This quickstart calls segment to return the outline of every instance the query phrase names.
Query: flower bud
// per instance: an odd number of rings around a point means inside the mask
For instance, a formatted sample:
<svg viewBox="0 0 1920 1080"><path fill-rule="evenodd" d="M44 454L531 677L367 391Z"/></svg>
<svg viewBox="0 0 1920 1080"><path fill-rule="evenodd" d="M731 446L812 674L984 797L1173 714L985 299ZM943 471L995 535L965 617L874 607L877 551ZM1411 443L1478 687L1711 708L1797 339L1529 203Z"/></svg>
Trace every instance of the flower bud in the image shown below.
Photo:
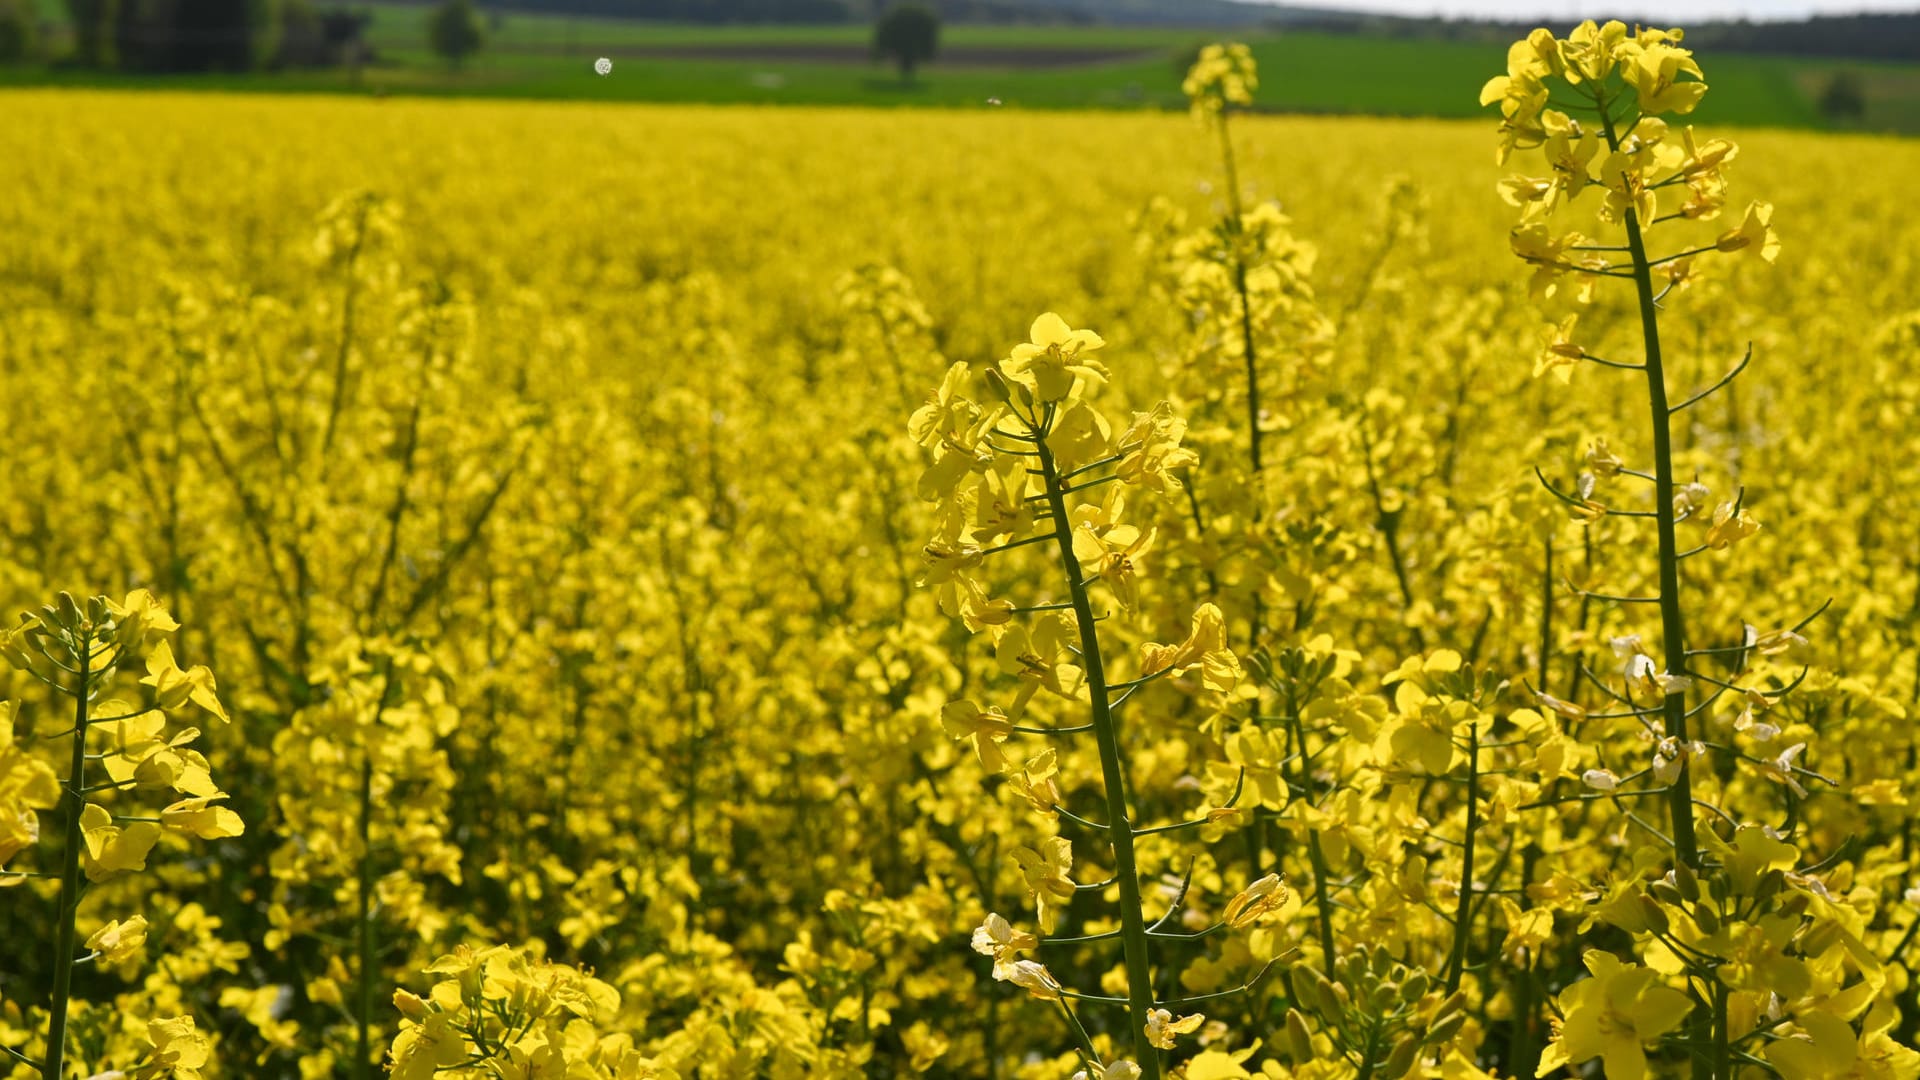
<svg viewBox="0 0 1920 1080"><path fill-rule="evenodd" d="M1302 1066L1310 1064L1314 1058L1311 1036L1304 1015L1297 1009L1290 1008L1287 1014L1286 1025L1289 1050L1296 1064Z"/></svg>

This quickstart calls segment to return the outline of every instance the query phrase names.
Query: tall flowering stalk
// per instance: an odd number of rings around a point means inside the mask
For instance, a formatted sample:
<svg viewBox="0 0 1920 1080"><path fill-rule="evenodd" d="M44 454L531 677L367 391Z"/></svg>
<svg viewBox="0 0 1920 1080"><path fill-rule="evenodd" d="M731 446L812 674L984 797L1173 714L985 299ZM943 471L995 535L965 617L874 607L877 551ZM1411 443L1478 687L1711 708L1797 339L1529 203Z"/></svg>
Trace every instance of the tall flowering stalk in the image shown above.
<svg viewBox="0 0 1920 1080"><path fill-rule="evenodd" d="M1855 932L1819 874L1845 852L1803 866L1795 833L1808 783L1827 780L1798 760L1804 742L1771 757L1748 748L1777 738L1781 728L1766 718L1805 677L1776 675L1762 659L1793 651L1805 624L1764 634L1750 626L1735 645L1697 648L1689 641L1682 564L1721 555L1759 531L1741 492L1715 503L1703 482L1676 480L1671 420L1733 382L1746 369L1752 350L1713 383L1675 402L1662 349L1661 304L1703 271L1702 257L1729 255L1772 263L1779 251L1770 204L1752 201L1732 228L1696 233L1692 225L1719 217L1727 201L1726 167L1738 153L1733 143L1671 128L1661 114L1690 114L1708 88L1680 32L1586 22L1564 39L1538 29L1510 49L1508 73L1487 83L1481 101L1502 109L1499 160L1522 148L1541 150L1545 176L1513 175L1499 187L1521 214L1511 245L1534 269L1533 294L1559 309L1534 370L1565 382L1584 365L1636 372L1645 380L1651 472L1631 467L1603 441L1596 441L1574 491L1547 485L1588 526L1610 517L1650 521L1657 540L1656 590L1648 596L1580 591L1583 598L1660 614L1658 648L1627 632L1610 640L1621 667L1611 675L1578 671L1614 704L1592 711L1536 690L1541 704L1596 733L1614 719L1640 725L1651 761L1623 776L1604 766L1587 770L1581 803L1612 803L1651 845L1597 906L1598 917L1633 936L1645 967L1593 948L1583 958L1591 975L1558 995L1554 1038L1539 1060L1540 1075L1599 1056L1611 1076L1637 1076L1647 1069L1646 1045L1667 1042L1687 1051L1695 1077L1724 1080L1742 1065L1762 1064L1785 1076L1844 1075L1866 1060L1914 1062L1872 1019L1857 1036L1845 1019L1858 1010L1841 980L1815 974L1839 962L1835 944ZM1629 283L1639 307L1640 361L1598 356L1576 334L1582 309L1608 280ZM1778 826L1745 816L1762 810L1735 799L1742 770L1786 802L1786 817ZM1591 189L1600 192L1596 214L1611 239L1553 230ZM1651 506L1628 509L1600 498L1604 487L1628 480L1651 486ZM1643 798L1663 799L1668 809L1665 834L1631 809ZM1691 546L1681 547L1681 525L1698 530ZM1644 879L1671 858L1665 878ZM1788 1038L1788 1023L1808 1037ZM1675 975L1685 991L1663 984Z"/></svg>
<svg viewBox="0 0 1920 1080"><path fill-rule="evenodd" d="M70 1072L68 1028L75 970L86 963L130 963L142 953L149 929L145 915L135 913L108 922L81 944L78 933L80 907L89 887L144 869L153 850L167 834L205 839L239 836L245 830L239 815L219 804L228 797L212 780L207 759L191 748L201 730L183 725L169 729L170 713L201 712L226 721L212 674L207 667L179 668L166 637L179 626L146 590L136 590L119 603L102 596L79 602L65 593L0 636L0 655L70 704L71 726L46 738L66 740L68 763L64 782L14 740L12 706L0 702L0 791L10 801L7 832L0 835L0 866L39 839L36 813L57 809L63 841L51 871L0 870L0 885L32 876L59 879L44 1060L36 1061L10 1049L8 1053L53 1080ZM147 1022L151 1051L135 1073L143 1077L206 1064L212 1047L188 1016ZM136 663L144 664L139 706L114 696L122 672ZM153 791L180 796L152 814L136 812L122 800ZM104 1062L74 1061L85 1072L103 1071ZM88 773L96 763L105 775Z"/></svg>
<svg viewBox="0 0 1920 1080"><path fill-rule="evenodd" d="M1133 678L1114 679L1110 644L1102 641L1092 588L1098 584L1123 612L1134 612L1156 531L1129 522L1128 499L1135 491L1166 495L1181 488L1175 472L1197 460L1181 443L1185 426L1164 402L1117 430L1087 396L1109 373L1093 355L1105 342L1048 312L1005 360L978 371L955 363L932 401L913 415L910 433L936 455L920 481L921 494L937 504L935 533L925 548L926 578L944 611L991 637L1000 668L1017 682L1006 705L953 700L941 712L948 733L970 742L984 768L1001 775L1045 817L1075 824L1111 854L1111 878L1092 884L1075 882L1073 840L1059 835L1013 852L1037 909L1038 935L992 913L974 935L973 948L994 959L994 975L1056 1005L1072 1032L1087 1076L1111 1080L1162 1075L1160 1052L1202 1023L1199 1013L1176 1018L1174 1009L1237 993L1259 979L1222 992L1162 1001L1154 990L1155 942L1188 942L1257 921L1288 899L1277 876L1252 883L1204 930L1167 929L1189 904L1186 886L1168 909L1149 922L1136 846L1146 838L1188 832L1233 814L1233 801L1180 822L1146 827L1128 801L1131 784L1119 709L1149 682L1198 672L1201 692L1224 696L1242 677L1218 607L1200 604L1186 639L1170 646L1144 642ZM1081 993L1065 987L1044 963L1021 956L1041 948L1119 941L1127 990L1125 997ZM1068 809L1079 786L1065 747L1051 747L1017 761L1002 746L1015 734L1059 739L1090 733L1097 747L1099 820ZM1046 553L1056 591L1025 606L995 595L981 568L1025 549ZM1117 930L1074 936L1052 936L1078 894L1112 887L1117 891ZM1131 1056L1110 1061L1102 1054L1075 1003L1124 1007Z"/></svg>
<svg viewBox="0 0 1920 1080"><path fill-rule="evenodd" d="M1489 80L1480 98L1503 109L1499 157L1504 163L1515 148L1541 148L1547 176L1512 176L1499 186L1503 197L1522 211L1511 240L1514 252L1535 268L1532 286L1536 298L1575 309L1554 324L1534 372L1567 380L1582 363L1638 372L1646 379L1652 474L1632 470L1603 450L1578 492L1555 491L1588 523L1610 514L1653 520L1657 536L1658 590L1656 595L1611 598L1621 603L1657 606L1661 624L1661 669L1643 652L1629 668L1660 705L1649 710L1627 701L1635 716L1659 722L1673 850L1696 870L1702 861L1694 823L1691 758L1699 749L1689 735L1688 691L1692 686L1680 571L1683 560L1724 550L1760 528L1737 497L1709 510L1703 485L1676 486L1671 433L1671 418L1728 384L1746 367L1746 358L1713 385L1672 405L1662 353L1659 318L1661 302L1696 274L1697 257L1730 252L1772 262L1778 250L1769 203L1751 202L1738 226L1703 244L1675 236L1667 253L1651 254L1648 239L1720 216L1728 195L1724 170L1738 149L1725 139L1698 142L1691 127L1675 134L1659 114L1691 112L1708 89L1679 31L1644 30L1630 37L1622 23L1587 23L1562 41L1539 29L1509 50L1509 74ZM1610 279L1631 282L1638 302L1643 360L1635 364L1593 355L1575 340L1578 318L1599 283ZM1552 222L1592 188L1603 192L1597 210L1600 223L1623 231L1625 244L1602 243L1574 231L1553 235ZM1652 484L1652 508L1644 510L1613 509L1591 497L1600 477L1632 477ZM1682 551L1677 526L1711 519L1703 543Z"/></svg>

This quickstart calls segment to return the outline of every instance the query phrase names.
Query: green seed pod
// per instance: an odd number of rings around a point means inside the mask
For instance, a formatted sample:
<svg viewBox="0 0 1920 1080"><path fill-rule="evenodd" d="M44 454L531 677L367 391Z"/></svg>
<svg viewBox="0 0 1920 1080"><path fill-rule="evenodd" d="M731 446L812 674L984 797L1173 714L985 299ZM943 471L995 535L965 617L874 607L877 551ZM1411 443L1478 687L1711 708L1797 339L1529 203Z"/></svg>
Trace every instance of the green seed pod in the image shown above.
<svg viewBox="0 0 1920 1080"><path fill-rule="evenodd" d="M1675 886L1685 899L1690 902L1697 902L1700 897L1700 891L1698 879L1691 867L1682 862L1676 865L1673 872L1673 878Z"/></svg>
<svg viewBox="0 0 1920 1080"><path fill-rule="evenodd" d="M1351 986L1357 985L1368 972L1368 958L1364 949L1344 957L1339 965L1339 973L1342 981Z"/></svg>
<svg viewBox="0 0 1920 1080"><path fill-rule="evenodd" d="M1375 950L1372 955L1372 970L1375 975L1382 976L1388 975L1394 963L1393 958L1386 948L1382 947Z"/></svg>
<svg viewBox="0 0 1920 1080"><path fill-rule="evenodd" d="M1652 896L1642 893L1637 898L1639 909L1650 930L1658 934L1666 934L1670 929L1670 921L1666 911Z"/></svg>
<svg viewBox="0 0 1920 1080"><path fill-rule="evenodd" d="M1717 902L1724 902L1729 894L1729 888L1723 872L1717 871L1707 880L1707 892L1711 899Z"/></svg>
<svg viewBox="0 0 1920 1080"><path fill-rule="evenodd" d="M1703 904L1695 907L1692 912L1694 920L1703 933L1710 934L1716 933L1720 927L1720 921L1712 907Z"/></svg>
<svg viewBox="0 0 1920 1080"><path fill-rule="evenodd" d="M1286 1026L1290 1053L1297 1065L1306 1066L1314 1060L1311 1036L1304 1016L1299 1010L1290 1008L1287 1013Z"/></svg>
<svg viewBox="0 0 1920 1080"><path fill-rule="evenodd" d="M1768 871L1760 879L1755 889L1754 896L1761 901L1771 900L1784 886L1784 876L1781 870L1776 868Z"/></svg>
<svg viewBox="0 0 1920 1080"><path fill-rule="evenodd" d="M1008 383L998 370L988 368L984 373L985 380L990 390L995 397L1002 402L1011 405L1012 399Z"/></svg>
<svg viewBox="0 0 1920 1080"><path fill-rule="evenodd" d="M1330 1021L1334 1021L1344 1013L1346 999L1345 987L1335 985L1315 971L1314 994L1320 1015Z"/></svg>
<svg viewBox="0 0 1920 1080"><path fill-rule="evenodd" d="M1392 982L1381 982L1374 987L1368 998L1368 1004L1375 1013L1384 1014L1392 1011L1399 1001L1399 985Z"/></svg>
<svg viewBox="0 0 1920 1080"><path fill-rule="evenodd" d="M1841 929L1837 923L1826 921L1815 924L1800 936L1800 948L1802 953L1810 957L1816 957L1826 952L1840 941Z"/></svg>
<svg viewBox="0 0 1920 1080"><path fill-rule="evenodd" d="M1464 990L1456 990L1440 1004L1435 1013L1435 1028L1441 1026L1447 1018L1457 1013L1464 1015L1463 1009L1466 1003L1466 995Z"/></svg>
<svg viewBox="0 0 1920 1080"><path fill-rule="evenodd" d="M1315 984L1316 972L1305 964L1296 964L1290 969L1289 976L1294 1004L1310 1009L1315 1009L1319 999Z"/></svg>
<svg viewBox="0 0 1920 1080"><path fill-rule="evenodd" d="M1404 1004L1412 1005L1425 995L1431 983L1431 979L1425 971L1414 971L1401 985L1401 999Z"/></svg>
<svg viewBox="0 0 1920 1080"><path fill-rule="evenodd" d="M1426 1037L1429 1043L1443 1043L1453 1038L1463 1027L1468 1017L1464 1011L1455 1011L1433 1025Z"/></svg>
<svg viewBox="0 0 1920 1080"><path fill-rule="evenodd" d="M1653 882L1649 889L1653 896L1663 903L1675 906L1680 906L1685 902L1685 898L1677 887L1663 880Z"/></svg>
<svg viewBox="0 0 1920 1080"><path fill-rule="evenodd" d="M1419 1040L1412 1037L1403 1037L1396 1045L1386 1060L1381 1073L1384 1080L1398 1080L1409 1072L1413 1068L1419 1049Z"/></svg>

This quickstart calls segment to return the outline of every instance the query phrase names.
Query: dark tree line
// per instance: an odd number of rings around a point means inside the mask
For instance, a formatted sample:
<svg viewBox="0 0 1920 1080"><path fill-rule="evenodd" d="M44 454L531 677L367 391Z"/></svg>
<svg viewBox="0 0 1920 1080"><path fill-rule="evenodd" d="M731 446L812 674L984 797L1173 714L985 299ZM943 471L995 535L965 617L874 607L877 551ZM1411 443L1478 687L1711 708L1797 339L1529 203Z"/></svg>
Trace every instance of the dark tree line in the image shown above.
<svg viewBox="0 0 1920 1080"><path fill-rule="evenodd" d="M1832 58L1909 61L1920 58L1920 12L1825 15L1792 22L1711 22L1685 26L1687 46L1712 51ZM1539 24L1456 19L1406 18L1367 14L1323 13L1284 21L1281 27L1415 39L1478 41L1505 45Z"/></svg>
<svg viewBox="0 0 1920 1080"><path fill-rule="evenodd" d="M593 16L625 17L703 23L834 23L849 21L855 14L844 0L515 0L514 8L531 12Z"/></svg>

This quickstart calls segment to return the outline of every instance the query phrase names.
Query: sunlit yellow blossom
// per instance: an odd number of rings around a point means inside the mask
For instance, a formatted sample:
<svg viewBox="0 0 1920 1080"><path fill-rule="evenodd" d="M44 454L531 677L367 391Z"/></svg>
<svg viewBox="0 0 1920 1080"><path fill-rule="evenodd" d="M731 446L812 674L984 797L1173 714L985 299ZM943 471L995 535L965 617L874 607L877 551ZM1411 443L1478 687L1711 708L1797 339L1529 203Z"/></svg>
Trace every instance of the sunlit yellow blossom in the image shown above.
<svg viewBox="0 0 1920 1080"><path fill-rule="evenodd" d="M148 926L147 920L142 915L134 915L123 921L118 920L110 921L88 937L85 943L86 947L99 953L101 962L109 965L122 963L140 954L146 942Z"/></svg>
<svg viewBox="0 0 1920 1080"><path fill-rule="evenodd" d="M1146 1029L1146 1035L1149 1042L1160 1049L1172 1049L1179 1035L1188 1034L1198 1030L1206 1017L1197 1013L1175 1018L1168 1009L1153 1009L1149 1013Z"/></svg>
<svg viewBox="0 0 1920 1080"><path fill-rule="evenodd" d="M1008 375L1026 384L1040 402L1056 402L1067 397L1079 378L1103 384L1109 376L1107 368L1087 355L1104 347L1105 341L1092 330L1074 330L1057 314L1048 312L1035 319L1030 329L1030 342L1016 345L1002 367Z"/></svg>
<svg viewBox="0 0 1920 1080"><path fill-rule="evenodd" d="M1756 201L1749 205L1739 226L1722 234L1715 243L1718 250L1725 252L1750 251L1769 264L1776 260L1781 245L1771 224L1773 209L1772 204Z"/></svg>
<svg viewBox="0 0 1920 1080"><path fill-rule="evenodd" d="M1564 1066L1602 1057L1608 1080L1641 1080L1647 1073L1645 1044L1681 1025L1693 1003L1684 993L1658 984L1658 972L1622 962L1609 953L1590 949L1583 958L1593 977L1575 982L1558 996L1562 1019L1556 1022L1554 1037L1542 1056L1537 1075L1543 1077Z"/></svg>
<svg viewBox="0 0 1920 1080"><path fill-rule="evenodd" d="M1270 874L1253 882L1229 900L1223 911L1223 921L1236 929L1249 925L1281 907L1289 898L1288 890L1278 874Z"/></svg>

